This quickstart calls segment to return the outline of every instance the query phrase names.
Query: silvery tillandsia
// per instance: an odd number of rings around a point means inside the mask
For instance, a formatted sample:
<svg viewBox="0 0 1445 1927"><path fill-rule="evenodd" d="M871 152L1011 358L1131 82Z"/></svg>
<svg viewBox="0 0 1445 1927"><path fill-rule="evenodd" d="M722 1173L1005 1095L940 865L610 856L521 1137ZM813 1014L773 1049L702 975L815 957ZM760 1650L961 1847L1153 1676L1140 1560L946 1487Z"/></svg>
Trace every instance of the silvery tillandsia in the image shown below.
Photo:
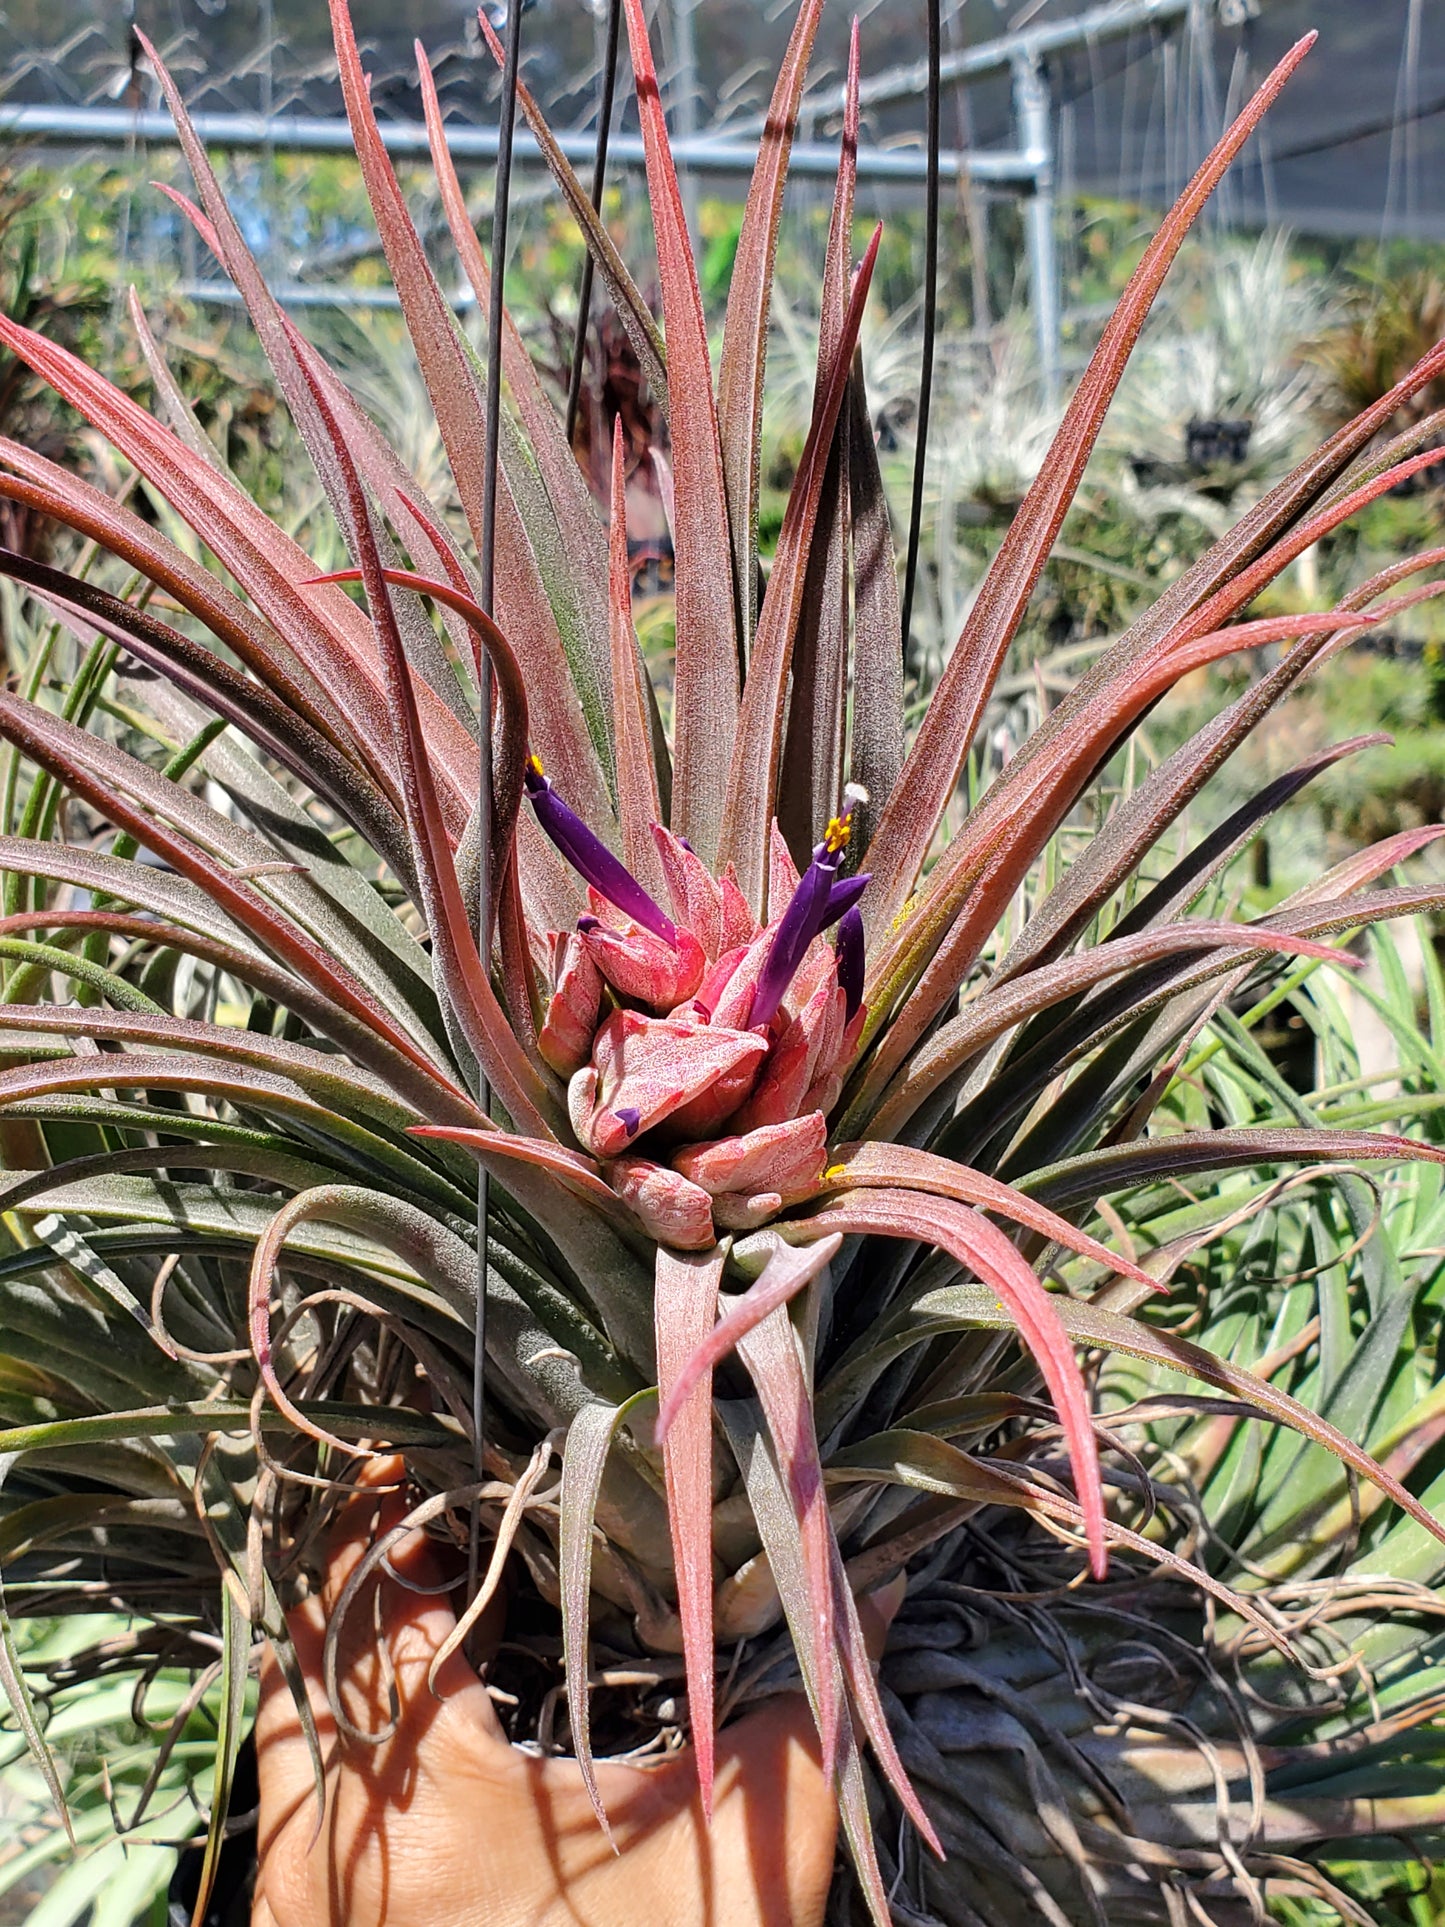
<svg viewBox="0 0 1445 1927"><path fill-rule="evenodd" d="M313 1740L304 1665L285 1616L320 1585L321 1549L354 1482L401 1455L400 1510L333 1605L321 1667L333 1690L348 1610L408 1525L459 1561L464 1603L432 1673L475 1636L508 1739L575 1762L604 1828L602 1757L688 1754L705 1812L732 1716L801 1682L849 1850L829 1902L837 1920L1249 1921L1267 1901L1372 1918L1328 1867L1440 1820L1430 1643L1445 1536L1431 1489L1442 997L1431 975L1427 1028L1396 1001L1397 1097L1369 1097L1337 1012L1364 930L1439 909L1445 894L1415 876L1436 825L1361 849L1255 920L1224 914L1219 879L1275 810L1374 736L1321 748L1197 836L1187 807L1311 669L1442 588L1440 548L1401 560L1318 612L1250 613L1292 562L1437 456L1437 416L1390 437L1404 404L1445 373L1445 344L1269 491L1114 640L1002 764L989 748L990 702L1136 339L1191 224L1310 48L1302 40L1248 101L1147 245L910 730L898 575L860 351L880 237L857 235L858 33L852 35L810 422L775 542L758 556L765 351L788 156L822 4L801 0L751 180L715 366L641 1L624 6L656 248L657 318L525 88L517 95L666 425L655 454L676 565L672 652L644 654L634 624L621 430L606 504L596 503L520 332L503 310L490 372L442 291L383 144L345 0L331 0L340 80L370 205L447 460L429 495L267 285L163 60L145 43L195 180L196 200L164 190L238 290L347 552L318 558L248 496L184 396L136 299L155 414L45 336L0 316L0 341L86 420L134 482L120 493L0 440L0 494L73 532L84 568L0 554L0 569L80 665L0 692L4 743L0 1530L7 1612L0 1679L58 1801L68 1792L44 1728L52 1675L22 1664L28 1618L121 1610L138 1630L108 1670L190 1665L217 1712L205 1877L217 1862L254 1651L267 1641ZM1141 721L1185 676L1231 659L1253 678L1178 750L1129 785L1118 777ZM433 170L458 262L485 314L494 272L453 168L427 56L417 49ZM1250 1014L1288 998L1314 1014L1322 1088L1300 1094L1257 1042ZM855 1601L903 1574L908 1591L880 1672ZM485 1396L473 1397L480 1279Z"/></svg>

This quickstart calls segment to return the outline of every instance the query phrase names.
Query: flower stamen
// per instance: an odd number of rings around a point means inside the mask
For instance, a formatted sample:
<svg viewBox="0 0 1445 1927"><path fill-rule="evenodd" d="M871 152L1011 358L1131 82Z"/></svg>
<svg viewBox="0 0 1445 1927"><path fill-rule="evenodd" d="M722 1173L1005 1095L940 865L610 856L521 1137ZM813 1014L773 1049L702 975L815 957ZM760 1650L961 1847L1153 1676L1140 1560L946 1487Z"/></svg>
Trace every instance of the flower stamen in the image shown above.
<svg viewBox="0 0 1445 1927"><path fill-rule="evenodd" d="M838 873L851 838L854 807L867 800L867 791L852 783L844 791L845 809L830 821L777 926L757 982L749 1019L752 1028L767 1026L775 1016L811 944L824 931L852 910L870 879L866 873L839 880Z"/></svg>

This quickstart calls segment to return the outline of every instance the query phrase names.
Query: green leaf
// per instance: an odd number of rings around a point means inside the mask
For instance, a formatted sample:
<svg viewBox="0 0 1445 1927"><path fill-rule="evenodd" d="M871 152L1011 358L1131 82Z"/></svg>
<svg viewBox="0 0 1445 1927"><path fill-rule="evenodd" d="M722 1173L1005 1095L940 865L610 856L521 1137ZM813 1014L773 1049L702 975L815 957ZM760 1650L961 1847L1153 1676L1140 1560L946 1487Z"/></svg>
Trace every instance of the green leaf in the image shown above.
<svg viewBox="0 0 1445 1927"><path fill-rule="evenodd" d="M592 1556L598 1498L607 1461L617 1429L656 1394L649 1387L617 1406L600 1403L583 1404L571 1421L562 1455L558 1567L560 1584L568 1710L575 1756L593 1809L613 1851L618 1851L597 1783L590 1740L589 1639Z"/></svg>
<svg viewBox="0 0 1445 1927"><path fill-rule="evenodd" d="M31 1756L40 1771L72 1847L76 1846L76 1838L60 1772L42 1730L17 1647L3 1588L0 1584L0 1685ZM0 1445L0 1482L4 1479L14 1461L15 1453Z"/></svg>
<svg viewBox="0 0 1445 1927"><path fill-rule="evenodd" d="M222 1617L222 1650L221 1695L217 1728L215 1766L207 1833L190 1927L202 1927L209 1907L224 1839L237 1759L245 1728L245 1701L252 1642L250 1621L233 1576L228 1573L221 1589Z"/></svg>

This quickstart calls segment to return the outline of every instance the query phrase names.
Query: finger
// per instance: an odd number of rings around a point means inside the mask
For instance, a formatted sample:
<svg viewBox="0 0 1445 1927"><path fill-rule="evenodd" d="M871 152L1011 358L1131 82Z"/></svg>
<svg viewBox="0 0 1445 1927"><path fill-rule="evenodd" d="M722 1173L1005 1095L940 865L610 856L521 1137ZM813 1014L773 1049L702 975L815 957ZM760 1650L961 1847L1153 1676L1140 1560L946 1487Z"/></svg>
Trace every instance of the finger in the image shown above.
<svg viewBox="0 0 1445 1927"><path fill-rule="evenodd" d="M457 1625L450 1587L462 1575L452 1571L445 1553L420 1529L395 1536L407 1513L403 1461L397 1458L368 1462L362 1471L355 1496L340 1510L329 1541L322 1603L327 1627L344 1605L346 1616L339 1640L337 1684L347 1716L363 1731L378 1731L392 1722L392 1690L402 1725L430 1724L440 1700L476 1724L488 1739L507 1744L489 1696L460 1648L449 1655L431 1679L433 1661ZM365 1555L390 1537L390 1543L367 1582L347 1600L342 1597ZM384 1665L376 1644L384 1641Z"/></svg>
<svg viewBox="0 0 1445 1927"><path fill-rule="evenodd" d="M261 1853L302 1807L315 1801L316 1781L311 1749L290 1686L282 1672L274 1647L268 1643L262 1659L257 1715L254 1730L261 1798L258 1843ZM330 1758L336 1739L335 1725L321 1684L319 1623L305 1624L300 1614L291 1615L290 1630L323 1760ZM263 1917L258 1910L253 1916L252 1927L262 1927Z"/></svg>
<svg viewBox="0 0 1445 1927"><path fill-rule="evenodd" d="M385 1526L395 1526L404 1515L405 1464L399 1454L362 1462L353 1490L340 1502L326 1540L322 1596L325 1619L329 1622L351 1575L384 1528L380 1523L383 1511L390 1511Z"/></svg>
<svg viewBox="0 0 1445 1927"><path fill-rule="evenodd" d="M901 1571L892 1579L858 1600L859 1618L869 1659L875 1663L882 1658L891 1625L905 1598L907 1589L907 1574Z"/></svg>
<svg viewBox="0 0 1445 1927"><path fill-rule="evenodd" d="M824 1777L819 1738L809 1705L801 1692L778 1696L719 1734L714 1830L714 1898L721 1918L728 1919L727 1901L736 1899L740 1870L745 1870L745 1890L786 1897L786 1908L778 1917L796 1921L820 1921L832 1874L837 1834L837 1804L834 1789ZM769 1906L757 1918L774 1918Z"/></svg>

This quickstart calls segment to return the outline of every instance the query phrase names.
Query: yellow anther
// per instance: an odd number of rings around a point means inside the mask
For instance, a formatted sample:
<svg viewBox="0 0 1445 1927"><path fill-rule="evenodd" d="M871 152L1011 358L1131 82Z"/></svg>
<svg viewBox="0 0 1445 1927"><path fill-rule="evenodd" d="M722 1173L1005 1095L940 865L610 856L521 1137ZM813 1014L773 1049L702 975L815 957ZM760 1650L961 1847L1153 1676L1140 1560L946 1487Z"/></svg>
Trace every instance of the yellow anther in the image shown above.
<svg viewBox="0 0 1445 1927"><path fill-rule="evenodd" d="M538 777L544 777L545 773L540 757L533 751L528 757L527 764L529 772Z"/></svg>
<svg viewBox="0 0 1445 1927"><path fill-rule="evenodd" d="M845 1178L848 1174L846 1165L841 1164L834 1164L825 1170L822 1181L825 1184L832 1184Z"/></svg>
<svg viewBox="0 0 1445 1927"><path fill-rule="evenodd" d="M823 839L824 847L829 854L836 854L847 847L851 838L851 818L856 807L869 801L868 791L863 785L850 781L844 788L843 797L844 807L840 814L829 820Z"/></svg>

